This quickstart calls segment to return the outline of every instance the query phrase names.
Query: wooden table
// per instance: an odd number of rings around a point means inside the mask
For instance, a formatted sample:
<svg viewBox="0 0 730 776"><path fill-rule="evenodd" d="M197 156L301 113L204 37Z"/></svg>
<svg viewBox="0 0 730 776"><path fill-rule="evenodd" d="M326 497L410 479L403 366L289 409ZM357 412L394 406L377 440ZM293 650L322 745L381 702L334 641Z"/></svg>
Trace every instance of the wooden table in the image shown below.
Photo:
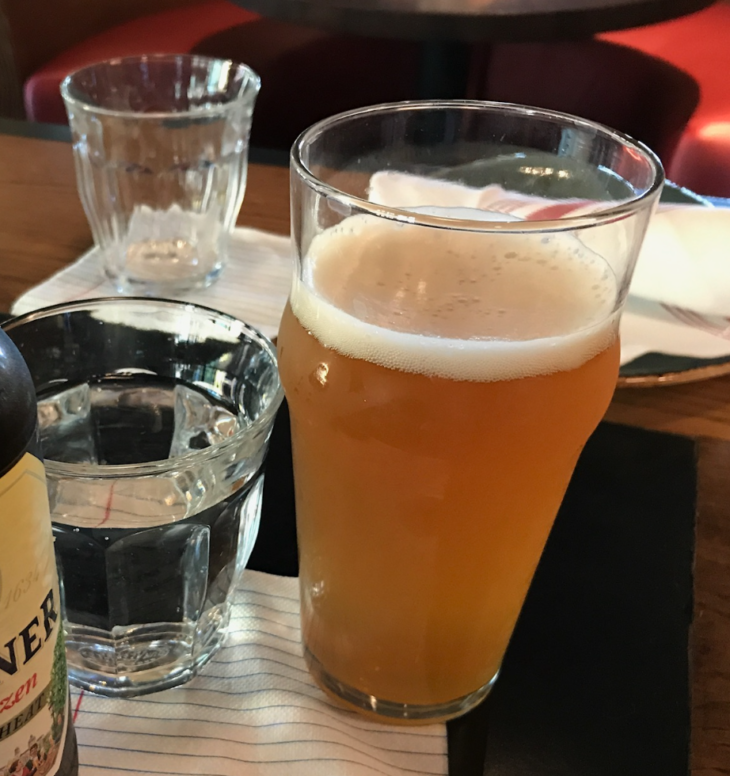
<svg viewBox="0 0 730 776"><path fill-rule="evenodd" d="M607 416L611 421L694 437L698 440L699 487L695 581L695 615L693 633L692 776L730 776L730 376L701 383L649 389L619 389ZM72 261L91 245L92 238L77 195L71 147L69 143L0 134L0 310L7 310L15 297ZM285 167L251 164L247 192L239 223L283 234L289 232L288 171Z"/></svg>

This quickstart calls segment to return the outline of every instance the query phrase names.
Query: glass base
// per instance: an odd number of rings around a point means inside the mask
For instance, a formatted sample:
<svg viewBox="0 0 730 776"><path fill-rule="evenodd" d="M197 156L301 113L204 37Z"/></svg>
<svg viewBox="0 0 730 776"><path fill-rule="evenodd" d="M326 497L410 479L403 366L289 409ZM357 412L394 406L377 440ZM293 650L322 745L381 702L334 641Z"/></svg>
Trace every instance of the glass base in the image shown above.
<svg viewBox="0 0 730 776"><path fill-rule="evenodd" d="M74 686L89 692L111 698L133 698L173 688L184 684L194 678L202 667L214 656L217 649L195 663L171 668L154 675L143 677L134 676L106 675L76 667L69 667L69 682Z"/></svg>
<svg viewBox="0 0 730 776"><path fill-rule="evenodd" d="M362 692L330 675L315 656L304 645L304 656L310 673L316 682L328 695L349 708L384 722L408 725L427 724L444 721L464 715L487 697L497 679L499 672L486 684L473 692L448 702L424 705L406 704L377 698Z"/></svg>
<svg viewBox="0 0 730 776"><path fill-rule="evenodd" d="M166 298L170 296L195 290L201 290L208 287L218 279L223 269L223 263L220 262L206 274L202 275L197 273L189 274L182 272L178 275L161 271L157 274L151 273L147 276L135 275L128 272L118 275L114 274L107 269L106 274L119 293L134 296L144 296L158 298Z"/></svg>
<svg viewBox="0 0 730 776"><path fill-rule="evenodd" d="M171 688L186 683L217 653L226 638L229 620L229 604L223 604L208 610L197 624L171 623L156 623L115 628L112 632L65 622L68 674L72 685L106 697L131 698Z"/></svg>

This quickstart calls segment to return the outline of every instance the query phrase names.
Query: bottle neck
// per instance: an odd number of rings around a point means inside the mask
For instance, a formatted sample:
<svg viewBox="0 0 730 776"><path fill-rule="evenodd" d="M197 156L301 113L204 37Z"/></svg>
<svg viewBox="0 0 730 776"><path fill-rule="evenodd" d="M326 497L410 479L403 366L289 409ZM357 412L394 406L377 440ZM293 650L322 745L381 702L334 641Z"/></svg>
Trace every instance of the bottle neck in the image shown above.
<svg viewBox="0 0 730 776"><path fill-rule="evenodd" d="M0 476L12 468L28 449L31 444L37 444L37 413L35 391L30 373L19 351L6 333L0 328L0 441Z"/></svg>

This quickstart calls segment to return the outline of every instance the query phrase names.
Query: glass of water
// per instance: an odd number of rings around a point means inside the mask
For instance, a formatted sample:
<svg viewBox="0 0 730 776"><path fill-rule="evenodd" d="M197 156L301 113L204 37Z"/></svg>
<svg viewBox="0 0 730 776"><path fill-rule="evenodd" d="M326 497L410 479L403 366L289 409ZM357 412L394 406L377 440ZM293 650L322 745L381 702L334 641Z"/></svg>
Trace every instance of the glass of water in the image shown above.
<svg viewBox="0 0 730 776"><path fill-rule="evenodd" d="M207 285L217 278L225 264L230 231L235 223L245 192L248 144L253 110L261 80L249 67L229 61L189 55L160 55L125 58L94 64L69 75L60 86L71 126L80 196L96 242L101 252L104 270L119 291L162 296Z"/></svg>
<svg viewBox="0 0 730 776"><path fill-rule="evenodd" d="M227 629L232 595L251 552L258 528L263 486L262 467L275 414L282 398L274 347L261 333L231 317L199 306L170 301L124 298L93 300L43 309L9 321L4 327L28 363L39 399L39 425L45 458L56 550L65 598L65 626L70 678L76 685L110 696L132 696L181 684L193 676L221 645Z"/></svg>

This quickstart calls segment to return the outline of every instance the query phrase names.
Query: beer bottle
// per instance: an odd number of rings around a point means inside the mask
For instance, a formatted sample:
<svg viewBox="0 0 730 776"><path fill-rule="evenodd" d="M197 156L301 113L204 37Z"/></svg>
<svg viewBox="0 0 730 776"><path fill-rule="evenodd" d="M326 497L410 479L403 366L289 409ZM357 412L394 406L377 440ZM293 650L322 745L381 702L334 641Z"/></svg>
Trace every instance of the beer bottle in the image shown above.
<svg viewBox="0 0 730 776"><path fill-rule="evenodd" d="M19 352L0 328L0 773L45 773L54 776L75 776L78 772L77 746L70 711L60 595L44 470L40 454L35 392L29 371Z"/></svg>

